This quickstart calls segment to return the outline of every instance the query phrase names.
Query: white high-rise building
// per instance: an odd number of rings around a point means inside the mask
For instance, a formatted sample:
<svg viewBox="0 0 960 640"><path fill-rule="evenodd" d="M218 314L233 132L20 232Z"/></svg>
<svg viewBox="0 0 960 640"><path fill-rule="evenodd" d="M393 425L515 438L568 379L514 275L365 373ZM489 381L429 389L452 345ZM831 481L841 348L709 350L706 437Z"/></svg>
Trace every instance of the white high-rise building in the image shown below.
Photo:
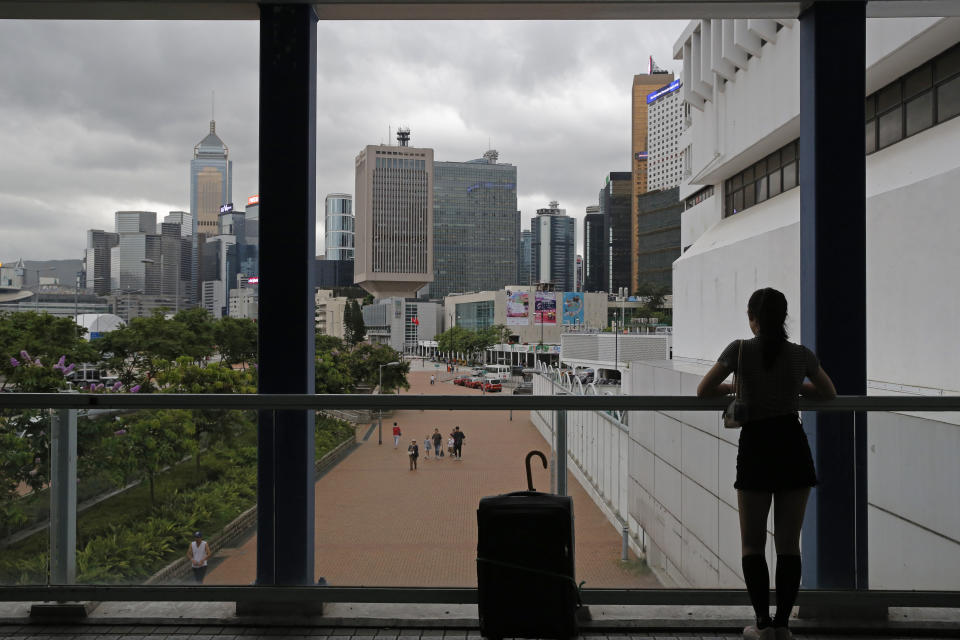
<svg viewBox="0 0 960 640"><path fill-rule="evenodd" d="M355 201L356 221L355 282L378 298L394 296L410 297L433 280L433 149L409 147L409 130L400 129L398 133L399 146L370 145L365 147L356 158L356 178Z"/></svg>
<svg viewBox="0 0 960 640"><path fill-rule="evenodd" d="M325 260L353 260L355 243L355 221L353 213L353 198L351 194L334 193L326 196L325 201Z"/></svg>
<svg viewBox="0 0 960 640"><path fill-rule="evenodd" d="M649 191L669 189L680 185L683 177L683 155L678 143L683 130L685 107L681 91L681 80L677 79L647 95L648 139L647 181Z"/></svg>

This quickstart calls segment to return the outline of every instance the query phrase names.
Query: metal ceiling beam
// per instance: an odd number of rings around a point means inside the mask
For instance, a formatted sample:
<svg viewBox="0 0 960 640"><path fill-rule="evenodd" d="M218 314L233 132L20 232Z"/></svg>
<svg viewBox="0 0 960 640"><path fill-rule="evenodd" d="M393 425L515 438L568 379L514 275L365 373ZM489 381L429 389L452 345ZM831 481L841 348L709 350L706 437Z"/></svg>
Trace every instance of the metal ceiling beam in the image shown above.
<svg viewBox="0 0 960 640"><path fill-rule="evenodd" d="M806 0L773 1L763 0L502 0L497 2L478 0L330 0L318 3L307 0L290 0L285 4L313 4L321 20L586 20L739 18L794 19L810 3ZM248 0L0 0L0 19L120 20L259 20L258 3ZM960 3L955 0L871 0L867 6L867 17L960 16Z"/></svg>

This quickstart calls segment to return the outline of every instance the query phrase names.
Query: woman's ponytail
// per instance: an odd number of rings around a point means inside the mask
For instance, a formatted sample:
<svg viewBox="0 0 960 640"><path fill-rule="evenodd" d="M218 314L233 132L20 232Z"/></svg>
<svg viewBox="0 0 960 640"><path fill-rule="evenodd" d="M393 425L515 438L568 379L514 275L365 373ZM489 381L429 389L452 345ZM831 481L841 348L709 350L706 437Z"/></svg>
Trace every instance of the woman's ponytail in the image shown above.
<svg viewBox="0 0 960 640"><path fill-rule="evenodd" d="M761 345L764 369L770 369L774 364L787 338L785 323L787 312L787 301L783 293L775 289L769 288L756 290L751 296L748 303L748 310L750 314L757 322L759 328L758 335Z"/></svg>

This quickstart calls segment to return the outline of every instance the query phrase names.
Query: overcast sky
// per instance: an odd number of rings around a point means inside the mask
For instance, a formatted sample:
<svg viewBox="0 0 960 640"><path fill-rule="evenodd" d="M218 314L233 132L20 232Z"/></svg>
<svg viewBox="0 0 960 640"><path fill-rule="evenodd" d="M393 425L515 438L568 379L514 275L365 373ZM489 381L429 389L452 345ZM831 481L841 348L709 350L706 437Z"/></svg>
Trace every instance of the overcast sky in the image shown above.
<svg viewBox="0 0 960 640"><path fill-rule="evenodd" d="M158 221L170 210L189 210L189 165L194 145L207 134L211 112L211 90L215 91L217 132L228 146L233 164L233 199L241 207L257 191L258 25L253 22L0 22L0 260L81 258L88 228L112 229L115 210L158 211ZM318 27L317 248L322 253L322 204L325 193L354 191L354 158L363 145L387 142L388 127L410 126L413 146L433 147L436 160L459 161L480 157L490 142L502 161L518 166L518 198L525 229L535 210L553 200L581 220L586 206L595 203L607 172L630 170L630 90L633 73L645 73L649 54L662 67L678 73L680 63L671 59L672 46L685 22L321 22ZM578 242L582 247L582 224L578 224Z"/></svg>

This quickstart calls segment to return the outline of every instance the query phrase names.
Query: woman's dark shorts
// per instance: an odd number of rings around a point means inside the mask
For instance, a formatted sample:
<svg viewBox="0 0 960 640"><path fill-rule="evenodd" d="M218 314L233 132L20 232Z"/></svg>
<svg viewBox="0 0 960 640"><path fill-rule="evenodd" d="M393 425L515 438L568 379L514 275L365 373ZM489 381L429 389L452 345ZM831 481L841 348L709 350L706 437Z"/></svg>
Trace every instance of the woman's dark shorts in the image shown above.
<svg viewBox="0 0 960 640"><path fill-rule="evenodd" d="M736 480L734 485L735 489L774 492L815 486L817 482L815 470L809 444L798 417L794 414L787 414L749 422L743 426L740 435L736 469Z"/></svg>

